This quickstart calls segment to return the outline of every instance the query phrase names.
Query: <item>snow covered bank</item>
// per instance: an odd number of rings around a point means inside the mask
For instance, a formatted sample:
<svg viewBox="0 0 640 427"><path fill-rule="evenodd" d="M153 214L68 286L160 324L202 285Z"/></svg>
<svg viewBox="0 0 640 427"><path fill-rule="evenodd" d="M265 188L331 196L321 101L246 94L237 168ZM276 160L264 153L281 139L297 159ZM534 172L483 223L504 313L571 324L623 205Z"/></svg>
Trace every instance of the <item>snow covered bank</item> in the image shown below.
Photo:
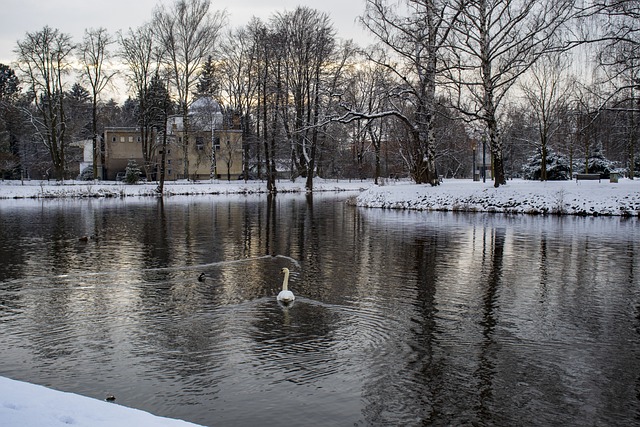
<svg viewBox="0 0 640 427"><path fill-rule="evenodd" d="M0 377L0 424L4 427L50 427L74 425L80 427L143 427L184 427L197 425L188 422L155 416L143 411L124 407L117 404L68 393L62 392L31 384Z"/></svg>
<svg viewBox="0 0 640 427"><path fill-rule="evenodd" d="M156 196L157 182L131 185L120 182L106 181L67 181L60 183L49 181L32 180L30 181L0 181L0 199L15 198L50 198L115 197L140 196ZM165 183L165 195L199 195L250 194L267 193L266 182L262 181L233 181L214 180L210 181L189 182L185 181L171 181ZM359 191L370 186L372 181L348 180L332 180L314 179L314 191ZM283 180L277 182L278 191L306 193L304 178L295 181Z"/></svg>
<svg viewBox="0 0 640 427"><path fill-rule="evenodd" d="M604 179L600 181L563 181L545 182L516 180L508 181L507 185L494 189L492 182L474 182L470 180L445 180L441 185L434 187L403 182L390 182L382 186L373 186L358 195L355 202L357 206L397 209L482 212L545 214L600 215L640 216L640 180L620 179L618 183L612 183Z"/></svg>
<svg viewBox="0 0 640 427"><path fill-rule="evenodd" d="M314 191L360 191L355 202L358 206L383 208L451 211L547 214L600 215L640 216L640 180L621 179L616 184L604 179L600 182L594 181L561 181L547 182L512 180L506 185L496 189L489 180L485 183L468 180L445 179L440 186L417 185L407 181L385 181L384 185L377 186L371 181L349 180L330 180L314 179ZM0 185L0 199L17 198L56 198L156 196L156 183L129 185L119 182L91 182L67 181L63 184L44 181L2 181ZM262 181L230 181L214 180L197 182L173 181L165 183L165 195L218 195L267 193L266 183ZM281 180L277 182L278 192L305 193L305 183L302 178L295 181Z"/></svg>

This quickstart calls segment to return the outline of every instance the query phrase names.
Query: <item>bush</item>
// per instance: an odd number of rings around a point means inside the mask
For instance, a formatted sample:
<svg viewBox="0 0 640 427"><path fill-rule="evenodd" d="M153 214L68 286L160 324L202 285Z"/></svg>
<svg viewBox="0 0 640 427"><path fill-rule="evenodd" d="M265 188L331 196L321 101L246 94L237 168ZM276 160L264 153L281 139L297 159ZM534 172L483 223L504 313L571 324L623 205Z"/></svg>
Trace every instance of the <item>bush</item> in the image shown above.
<svg viewBox="0 0 640 427"><path fill-rule="evenodd" d="M548 149L547 156L547 165L546 163L547 180L571 180L570 170L571 171L569 159L566 157ZM524 179L533 180L540 180L542 175L542 156L539 151L537 154L529 158L522 169Z"/></svg>
<svg viewBox="0 0 640 427"><path fill-rule="evenodd" d="M607 159L600 148L596 148L591 155L588 160L588 172L584 170L584 163L582 166L582 172L587 173L599 173L601 177L606 179L610 177L610 173L616 170L616 166L615 163Z"/></svg>
<svg viewBox="0 0 640 427"><path fill-rule="evenodd" d="M84 169L83 169L79 176L78 175L78 180L85 181L89 181L94 179L93 173L93 169L92 167L88 167Z"/></svg>
<svg viewBox="0 0 640 427"><path fill-rule="evenodd" d="M133 184L137 183L140 179L141 171L135 160L129 160L125 172L125 176L124 181L128 184Z"/></svg>

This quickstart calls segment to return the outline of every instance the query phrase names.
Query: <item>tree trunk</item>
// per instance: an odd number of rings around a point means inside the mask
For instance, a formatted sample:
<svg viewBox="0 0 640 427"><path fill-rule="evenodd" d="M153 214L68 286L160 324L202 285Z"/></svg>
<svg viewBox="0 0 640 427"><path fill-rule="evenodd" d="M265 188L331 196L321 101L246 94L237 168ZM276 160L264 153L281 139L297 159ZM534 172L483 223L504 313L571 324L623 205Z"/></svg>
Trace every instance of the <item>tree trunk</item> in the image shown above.
<svg viewBox="0 0 640 427"><path fill-rule="evenodd" d="M183 155L184 177L185 179L189 180L189 160L188 156L189 142L189 134L190 130L189 127L188 106L185 102L182 107L183 121L183 138L182 142L183 146Z"/></svg>
<svg viewBox="0 0 640 427"><path fill-rule="evenodd" d="M546 141L542 141L541 154L541 181L547 181L547 151Z"/></svg>
<svg viewBox="0 0 640 427"><path fill-rule="evenodd" d="M489 135L490 147L492 158L492 170L494 178L494 187L498 188L501 185L507 184L504 171L503 148L497 129L497 124L495 120L491 120L491 124L489 128Z"/></svg>
<svg viewBox="0 0 640 427"><path fill-rule="evenodd" d="M97 98L95 93L93 97L92 110L92 156L93 166L92 164L93 179L96 180L98 179L98 167L99 149L98 145L97 124Z"/></svg>
<svg viewBox="0 0 640 427"><path fill-rule="evenodd" d="M163 196L164 185L165 177L166 153L167 145L167 132L168 116L165 109L163 116L163 130L164 128L162 139L162 149L160 165L160 178L159 185L157 191L162 198Z"/></svg>

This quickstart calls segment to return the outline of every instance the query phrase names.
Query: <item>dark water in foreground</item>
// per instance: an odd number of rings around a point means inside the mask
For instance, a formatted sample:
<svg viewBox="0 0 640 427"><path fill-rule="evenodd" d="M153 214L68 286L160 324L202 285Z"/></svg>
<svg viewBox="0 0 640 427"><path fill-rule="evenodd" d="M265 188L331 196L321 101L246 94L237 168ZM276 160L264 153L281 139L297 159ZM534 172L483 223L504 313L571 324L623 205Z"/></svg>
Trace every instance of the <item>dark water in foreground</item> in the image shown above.
<svg viewBox="0 0 640 427"><path fill-rule="evenodd" d="M151 199L100 200L0 201L0 375L100 398L112 392L121 404L206 425L312 425L316 426L393 425L640 425L640 229L638 219L511 216L366 210L344 205L344 196L280 196L271 204L265 196L170 198L162 205ZM292 270L290 287L298 297L293 307L283 309L275 301L284 265ZM96 234L96 239L81 243L78 236ZM202 271L209 275L205 284L196 280Z"/></svg>

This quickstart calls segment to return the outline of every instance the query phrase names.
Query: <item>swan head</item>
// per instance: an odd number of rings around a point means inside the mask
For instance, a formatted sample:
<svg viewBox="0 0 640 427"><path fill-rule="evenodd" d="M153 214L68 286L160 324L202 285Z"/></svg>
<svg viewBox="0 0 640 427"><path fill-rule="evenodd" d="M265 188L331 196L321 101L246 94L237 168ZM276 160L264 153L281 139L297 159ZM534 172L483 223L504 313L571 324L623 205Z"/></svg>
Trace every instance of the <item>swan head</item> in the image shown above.
<svg viewBox="0 0 640 427"><path fill-rule="evenodd" d="M289 274L289 269L285 267L284 266L281 270L281 273L287 275L285 274Z"/></svg>

